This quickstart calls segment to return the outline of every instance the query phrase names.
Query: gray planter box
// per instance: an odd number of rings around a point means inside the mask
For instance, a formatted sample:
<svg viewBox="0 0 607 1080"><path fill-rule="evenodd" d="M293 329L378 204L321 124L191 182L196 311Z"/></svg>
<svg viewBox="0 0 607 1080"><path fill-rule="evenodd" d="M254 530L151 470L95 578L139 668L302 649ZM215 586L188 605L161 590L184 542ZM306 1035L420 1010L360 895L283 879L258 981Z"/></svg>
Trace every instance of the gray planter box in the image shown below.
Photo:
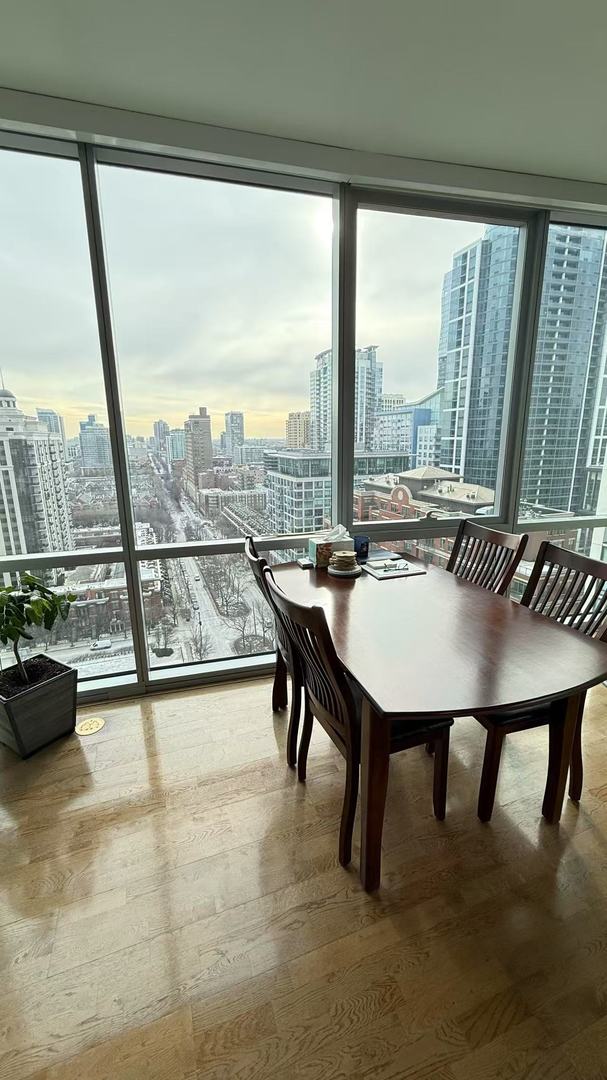
<svg viewBox="0 0 607 1080"><path fill-rule="evenodd" d="M61 737L73 733L76 722L76 703L77 671L54 661L61 670L49 679L26 688L20 693L9 698L0 697L0 742L8 746L24 759Z"/></svg>

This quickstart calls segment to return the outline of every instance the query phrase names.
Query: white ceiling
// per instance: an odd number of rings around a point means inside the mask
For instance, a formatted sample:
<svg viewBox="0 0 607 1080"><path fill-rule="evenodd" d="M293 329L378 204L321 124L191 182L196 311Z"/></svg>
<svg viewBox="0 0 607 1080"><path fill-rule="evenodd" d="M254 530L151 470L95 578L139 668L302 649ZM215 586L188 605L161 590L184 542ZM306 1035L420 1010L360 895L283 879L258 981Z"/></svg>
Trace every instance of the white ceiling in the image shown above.
<svg viewBox="0 0 607 1080"><path fill-rule="evenodd" d="M607 4L602 0L429 0L15 0L4 5L0 38L0 85L138 111L363 150L563 177L607 182L606 126Z"/></svg>

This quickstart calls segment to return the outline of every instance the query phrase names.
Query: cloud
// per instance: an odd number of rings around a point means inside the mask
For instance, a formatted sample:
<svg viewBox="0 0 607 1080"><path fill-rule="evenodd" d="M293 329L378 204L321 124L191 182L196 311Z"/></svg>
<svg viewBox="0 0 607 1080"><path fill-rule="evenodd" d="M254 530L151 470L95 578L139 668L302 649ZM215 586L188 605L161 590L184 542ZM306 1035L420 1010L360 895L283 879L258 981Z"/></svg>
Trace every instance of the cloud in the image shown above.
<svg viewBox="0 0 607 1080"><path fill-rule="evenodd" d="M315 354L331 344L331 202L327 198L106 166L98 171L122 397L128 430L149 434L153 420L161 416L177 427L202 404L211 410L215 436L221 431L223 411L244 410L248 435L283 434L286 412L308 406L309 378ZM6 382L27 412L45 404L65 414L69 435L89 411L105 416L104 394L78 167L75 162L3 151L0 157L0 292L2 308L1 360ZM378 344L384 365L385 388L415 397L434 388L442 279L455 250L482 235L482 225L363 210L360 215L357 326L357 344Z"/></svg>

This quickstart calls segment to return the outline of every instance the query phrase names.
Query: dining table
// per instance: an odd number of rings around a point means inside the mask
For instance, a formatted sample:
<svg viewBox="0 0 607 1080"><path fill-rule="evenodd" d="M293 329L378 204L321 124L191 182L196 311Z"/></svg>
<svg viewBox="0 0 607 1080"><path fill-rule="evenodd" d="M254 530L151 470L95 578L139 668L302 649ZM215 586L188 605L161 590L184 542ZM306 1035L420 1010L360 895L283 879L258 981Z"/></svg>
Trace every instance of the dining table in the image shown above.
<svg viewBox="0 0 607 1080"><path fill-rule="evenodd" d="M560 819L574 738L581 719L585 690L607 678L607 644L566 627L515 602L462 579L438 566L406 556L408 564L422 572L412 576L376 578L367 572L352 578L331 576L325 568L304 569L294 562L273 567L278 585L292 601L323 607L339 661L362 692L361 739L361 833L360 874L363 888L370 892L379 888L381 875L381 846L390 757L390 733L393 720L410 718L413 725L446 717L453 718L549 705L559 723L549 723L549 768L541 813L552 824Z"/></svg>

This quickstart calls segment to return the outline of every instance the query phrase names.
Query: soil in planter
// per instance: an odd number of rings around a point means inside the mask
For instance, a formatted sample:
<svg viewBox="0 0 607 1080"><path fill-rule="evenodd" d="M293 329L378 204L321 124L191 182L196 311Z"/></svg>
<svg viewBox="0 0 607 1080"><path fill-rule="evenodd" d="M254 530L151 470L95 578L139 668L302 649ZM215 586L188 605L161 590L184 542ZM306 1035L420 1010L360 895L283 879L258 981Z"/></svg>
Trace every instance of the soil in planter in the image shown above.
<svg viewBox="0 0 607 1080"><path fill-rule="evenodd" d="M66 668L47 656L37 656L23 661L28 677L28 684L23 683L17 665L11 666L0 673L0 696L9 699L36 685L64 672Z"/></svg>

